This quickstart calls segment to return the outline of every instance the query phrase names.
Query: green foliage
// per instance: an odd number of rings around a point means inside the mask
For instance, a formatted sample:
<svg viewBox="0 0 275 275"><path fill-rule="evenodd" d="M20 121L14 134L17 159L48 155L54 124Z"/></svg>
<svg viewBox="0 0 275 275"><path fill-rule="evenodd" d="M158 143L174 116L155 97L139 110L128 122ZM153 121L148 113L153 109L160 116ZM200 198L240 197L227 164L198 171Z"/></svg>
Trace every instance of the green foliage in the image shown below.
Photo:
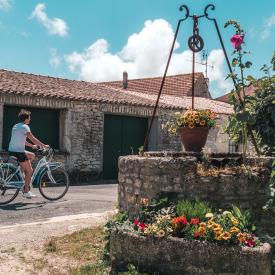
<svg viewBox="0 0 275 275"><path fill-rule="evenodd" d="M57 245L55 240L54 239L50 239L46 245L45 244L45 248L46 252L56 252L57 250Z"/></svg>
<svg viewBox="0 0 275 275"><path fill-rule="evenodd" d="M190 201L192 200L182 200L178 202L176 207L176 211L179 216L185 216L187 220L191 220L190 219L195 217L201 219L199 220L204 220L207 213L211 213L213 211L212 210L208 203L200 201L196 199L197 200Z"/></svg>
<svg viewBox="0 0 275 275"><path fill-rule="evenodd" d="M158 215L171 215L175 214L175 203L173 199L168 199L170 198L166 196L164 197L160 196L160 198L159 199L155 199L151 201L150 205L145 206L141 207L141 210L138 217L138 219L147 223L153 223Z"/></svg>
<svg viewBox="0 0 275 275"><path fill-rule="evenodd" d="M138 152L139 156L144 156L144 146L140 146L138 149Z"/></svg>
<svg viewBox="0 0 275 275"><path fill-rule="evenodd" d="M110 274L107 267L104 262L101 261L97 263L91 263L82 265L79 267L71 269L69 274L72 275L106 275Z"/></svg>
<svg viewBox="0 0 275 275"><path fill-rule="evenodd" d="M147 275L147 273L140 273L136 267L132 264L129 264L127 267L128 271L124 272L119 272L118 275ZM153 275L157 275L159 273L153 273Z"/></svg>
<svg viewBox="0 0 275 275"><path fill-rule="evenodd" d="M232 211L231 212L234 217L238 219L239 223L238 227L242 230L248 232L252 230L253 232L256 229L254 225L252 225L251 220L251 214L249 210L242 210L237 207L238 206L233 205L232 207Z"/></svg>
<svg viewBox="0 0 275 275"><path fill-rule="evenodd" d="M275 75L271 77L265 77L258 81L258 89L253 98L254 102L251 106L251 112L254 118L253 128L258 134L260 139L260 143L263 148L263 151L268 155L275 155Z"/></svg>

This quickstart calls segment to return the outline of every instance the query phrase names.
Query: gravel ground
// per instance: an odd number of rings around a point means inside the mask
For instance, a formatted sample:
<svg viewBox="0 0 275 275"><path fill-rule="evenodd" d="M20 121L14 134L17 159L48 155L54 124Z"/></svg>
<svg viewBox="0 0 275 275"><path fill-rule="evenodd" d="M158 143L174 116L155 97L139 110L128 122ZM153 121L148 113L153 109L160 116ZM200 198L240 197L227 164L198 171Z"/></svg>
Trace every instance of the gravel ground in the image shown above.
<svg viewBox="0 0 275 275"><path fill-rule="evenodd" d="M53 236L60 236L77 231L81 229L94 226L103 225L110 216L114 214L117 211L113 209L102 213L83 214L67 216L62 216L50 219L44 221L25 224L4 226L0 227L0 275L13 275L45 274L49 274L47 271L40 268L44 261L54 267L54 269L58 275L67 274L64 268L66 264L62 259L52 258L43 251L44 244Z"/></svg>
<svg viewBox="0 0 275 275"><path fill-rule="evenodd" d="M34 193L38 195L36 199L28 200L19 195L15 201L6 206L0 206L0 275L9 275L50 274L41 267L46 262L52 266L51 271L51 275L59 275L68 274L65 268L67 259L60 259L51 257L43 251L44 244L53 236L60 236L77 231L81 229L104 224L107 218L115 213L115 209L117 204L117 184L78 186L72 186L64 198L55 202L50 202L44 199L39 195L38 190L34 189Z"/></svg>

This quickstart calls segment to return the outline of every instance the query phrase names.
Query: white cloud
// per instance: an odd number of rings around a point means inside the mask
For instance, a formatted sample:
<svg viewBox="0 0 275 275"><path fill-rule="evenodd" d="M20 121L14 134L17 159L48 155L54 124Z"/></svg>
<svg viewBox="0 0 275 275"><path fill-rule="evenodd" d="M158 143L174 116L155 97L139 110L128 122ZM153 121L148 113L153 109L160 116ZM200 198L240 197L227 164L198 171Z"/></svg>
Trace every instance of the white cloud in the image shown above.
<svg viewBox="0 0 275 275"><path fill-rule="evenodd" d="M0 0L0 9L3 10L7 10L12 7L11 6L13 0Z"/></svg>
<svg viewBox="0 0 275 275"><path fill-rule="evenodd" d="M56 69L60 65L61 59L61 57L57 55L57 50L55 48L51 48L50 51L50 57L51 55L49 62L52 67Z"/></svg>
<svg viewBox="0 0 275 275"><path fill-rule="evenodd" d="M41 23L47 29L49 33L53 35L57 35L63 37L67 35L68 33L68 28L67 23L63 20L59 18L49 18L45 11L46 6L42 3L39 3L35 8L30 18L36 18L40 24Z"/></svg>
<svg viewBox="0 0 275 275"><path fill-rule="evenodd" d="M275 13L269 17L265 19L263 24L261 27L257 28L253 27L249 30L250 36L252 38L254 38L258 36L263 40L267 39L271 35L272 31L272 29L275 25Z"/></svg>
<svg viewBox="0 0 275 275"><path fill-rule="evenodd" d="M127 71L130 79L157 76L162 76L164 72L174 35L173 29L169 23L161 18L153 21L149 20L145 22L143 29L139 33L135 33L130 36L126 44L120 52L114 53L109 52L108 43L105 39L99 39L81 52L74 52L65 56L65 60L68 66L70 71L76 73L80 79L95 82L117 80L121 80L123 71ZM224 94L226 92L230 91L231 87L230 83L224 80L226 74L224 71L224 58L222 50L219 49L211 51L209 55L208 64L215 67L208 70L208 76L210 80L218 90L211 93L216 96ZM190 73L192 68L192 52L186 49L185 51L174 53L169 68L168 74L175 74ZM204 71L206 66L196 64L196 71ZM195 54L198 61L202 60L200 54ZM177 41L174 49L179 49L180 45Z"/></svg>
<svg viewBox="0 0 275 275"><path fill-rule="evenodd" d="M267 18L265 22L266 22L266 26L270 28L274 26L275 26L275 13L273 14L268 18Z"/></svg>

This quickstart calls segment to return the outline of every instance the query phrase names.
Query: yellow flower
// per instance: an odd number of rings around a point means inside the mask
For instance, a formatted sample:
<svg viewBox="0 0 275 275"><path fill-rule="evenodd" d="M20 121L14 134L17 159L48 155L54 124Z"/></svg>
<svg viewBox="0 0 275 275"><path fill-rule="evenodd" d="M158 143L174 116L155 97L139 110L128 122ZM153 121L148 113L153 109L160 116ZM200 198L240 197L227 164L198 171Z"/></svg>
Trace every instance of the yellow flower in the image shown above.
<svg viewBox="0 0 275 275"><path fill-rule="evenodd" d="M229 240L231 238L231 234L228 232L224 232L222 236L223 240Z"/></svg>
<svg viewBox="0 0 275 275"><path fill-rule="evenodd" d="M192 129L193 127L194 129L194 124L192 123L191 123L187 126Z"/></svg>
<svg viewBox="0 0 275 275"><path fill-rule="evenodd" d="M204 126L206 124L205 120L202 120L200 123L201 126Z"/></svg>
<svg viewBox="0 0 275 275"><path fill-rule="evenodd" d="M215 232L215 239L220 241L221 240L222 240L223 235L223 231L217 231L219 232Z"/></svg>
<svg viewBox="0 0 275 275"><path fill-rule="evenodd" d="M237 237L240 243L241 241L241 243L245 242L246 238L246 234L244 233L239 233L238 232Z"/></svg>
<svg viewBox="0 0 275 275"><path fill-rule="evenodd" d="M213 213L208 213L204 216L207 218L213 218L214 214L213 216Z"/></svg>
<svg viewBox="0 0 275 275"><path fill-rule="evenodd" d="M206 227L206 223L202 222L198 225L201 227Z"/></svg>
<svg viewBox="0 0 275 275"><path fill-rule="evenodd" d="M233 223L236 227L239 223L239 221L235 218L233 218L235 217L231 218L232 225Z"/></svg>
<svg viewBox="0 0 275 275"><path fill-rule="evenodd" d="M233 226L230 230L230 233L235 234L233 233L238 233L239 231L239 229L238 228L234 226L234 228Z"/></svg>
<svg viewBox="0 0 275 275"><path fill-rule="evenodd" d="M217 232L223 229L222 228L219 224L213 224L212 227L211 227L213 231Z"/></svg>
<svg viewBox="0 0 275 275"><path fill-rule="evenodd" d="M161 229L161 231L160 229L157 233L157 237L161 237L160 238L165 236L165 231Z"/></svg>

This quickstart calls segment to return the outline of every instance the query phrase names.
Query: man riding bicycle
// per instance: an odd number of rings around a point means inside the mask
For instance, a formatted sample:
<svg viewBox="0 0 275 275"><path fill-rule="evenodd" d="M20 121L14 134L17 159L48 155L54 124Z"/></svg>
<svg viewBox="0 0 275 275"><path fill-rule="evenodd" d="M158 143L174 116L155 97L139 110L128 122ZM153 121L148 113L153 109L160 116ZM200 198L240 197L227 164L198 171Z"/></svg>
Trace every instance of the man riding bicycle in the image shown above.
<svg viewBox="0 0 275 275"><path fill-rule="evenodd" d="M12 131L11 138L8 150L10 155L16 157L21 167L25 174L25 184L22 191L23 193L23 197L27 198L31 198L36 197L30 190L30 184L33 171L31 162L35 159L35 154L31 152L25 150L25 146L31 147L31 148L35 149L39 146L40 147L49 148L49 145L44 144L32 135L29 125L31 118L31 112L23 109L22 108L18 115L18 117L20 122L13 126ZM32 142L32 143L27 142L27 138Z"/></svg>

